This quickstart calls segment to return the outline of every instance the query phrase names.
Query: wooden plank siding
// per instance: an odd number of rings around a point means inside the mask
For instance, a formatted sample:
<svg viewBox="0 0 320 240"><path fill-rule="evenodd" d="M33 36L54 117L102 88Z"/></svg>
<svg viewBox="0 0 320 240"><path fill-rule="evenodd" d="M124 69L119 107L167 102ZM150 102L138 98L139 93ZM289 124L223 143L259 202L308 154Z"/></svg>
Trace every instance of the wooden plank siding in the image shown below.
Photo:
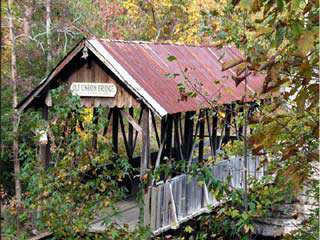
<svg viewBox="0 0 320 240"><path fill-rule="evenodd" d="M151 198L150 205L151 203L150 227L153 232L157 234L168 229L177 227L179 224L196 215L209 211L209 206L220 204L207 189L207 185L199 184L196 176L189 176L184 173L164 182L160 183L155 186L149 187ZM230 186L234 188L243 188L242 178L243 168L243 157L231 157L227 160L221 161L210 167L213 175L216 179L223 181L227 181L227 177L231 177ZM262 166L259 157L254 156L250 156L248 163L248 174L250 177L261 178L264 174L265 168Z"/></svg>
<svg viewBox="0 0 320 240"><path fill-rule="evenodd" d="M110 70L109 70L94 57L92 55L92 59L91 59L85 63L81 64L77 68L73 68L69 74L65 74L63 81L67 81L68 87L74 82L80 82L103 83L113 83L117 88L117 92L115 96L111 98L99 97L81 97L80 101L83 106L88 107L96 107L101 106L113 108L113 107L124 108L139 107L140 105L133 94L131 94L129 90L119 82Z"/></svg>

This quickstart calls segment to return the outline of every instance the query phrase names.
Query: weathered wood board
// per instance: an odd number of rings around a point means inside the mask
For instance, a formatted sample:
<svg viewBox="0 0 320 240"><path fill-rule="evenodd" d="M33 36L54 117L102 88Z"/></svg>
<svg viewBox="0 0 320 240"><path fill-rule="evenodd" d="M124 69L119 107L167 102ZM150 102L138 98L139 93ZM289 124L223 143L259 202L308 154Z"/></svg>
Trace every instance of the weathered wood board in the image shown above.
<svg viewBox="0 0 320 240"><path fill-rule="evenodd" d="M115 79L113 79L117 77L109 75L107 69L100 63L95 59L89 59L88 62L79 67L74 70L68 75L66 80L69 89L72 83L109 83L115 85L116 89L116 93L114 97L81 97L81 105L88 107L94 107L103 106L112 108L113 107L117 107L121 108L126 107L138 107L140 104L130 92L127 88L126 90L125 87Z"/></svg>

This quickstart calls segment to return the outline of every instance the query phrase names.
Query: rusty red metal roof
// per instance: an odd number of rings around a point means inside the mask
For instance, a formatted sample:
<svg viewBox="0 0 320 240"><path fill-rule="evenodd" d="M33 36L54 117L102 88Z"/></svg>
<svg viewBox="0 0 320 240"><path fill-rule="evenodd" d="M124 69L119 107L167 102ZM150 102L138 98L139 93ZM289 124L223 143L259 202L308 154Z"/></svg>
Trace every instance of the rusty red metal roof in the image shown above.
<svg viewBox="0 0 320 240"><path fill-rule="evenodd" d="M231 69L226 71L222 71L222 63L235 59L242 58L239 50L232 47L217 48L210 46L191 46L174 44L142 42L112 41L99 39L104 47L115 59L140 85L143 89L147 92L170 114L195 110L209 106L205 98L215 100L220 104L227 104L242 99L245 94L244 81L237 88L232 76L236 73ZM182 76L182 72L187 68L186 77L192 82L207 96L205 97L199 95L195 98L189 98L185 101L181 101L181 96L177 88L177 84L182 83L186 83L186 78ZM260 92L264 80L264 76L260 74L251 74L248 78L248 94ZM166 74L171 74L176 73L180 75L170 79ZM175 56L177 60L169 62L168 56Z"/></svg>
<svg viewBox="0 0 320 240"><path fill-rule="evenodd" d="M42 96L50 84L64 67L86 46L122 81L149 107L160 116L181 112L192 111L208 107L207 99L216 100L218 104L228 104L235 101L242 100L245 94L244 82L237 86L231 76L236 74L233 68L222 72L222 64L233 59L242 59L240 51L236 48L230 47L217 48L212 46L196 46L162 43L108 40L100 39L90 39L81 41L52 71L47 78L38 85L24 100L20 102L17 108L22 111L35 104L37 99ZM199 95L194 98L187 98L187 100L181 100L181 96L176 85L180 83L185 83L186 79L200 90L206 97ZM264 76L258 73L252 73L248 78L248 95L262 91ZM166 74L181 74L173 78L169 78ZM168 56L175 56L176 60L169 62ZM185 74L187 78L183 77L182 74L186 68Z"/></svg>

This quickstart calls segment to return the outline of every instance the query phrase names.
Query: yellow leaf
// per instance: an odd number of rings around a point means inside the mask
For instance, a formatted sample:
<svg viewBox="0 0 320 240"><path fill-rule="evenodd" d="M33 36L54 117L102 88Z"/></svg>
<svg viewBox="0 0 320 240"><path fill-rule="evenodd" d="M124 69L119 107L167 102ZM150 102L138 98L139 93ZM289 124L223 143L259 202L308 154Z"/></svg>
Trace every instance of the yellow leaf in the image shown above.
<svg viewBox="0 0 320 240"><path fill-rule="evenodd" d="M50 192L46 191L44 193L43 191L43 196L46 197L50 194L48 193Z"/></svg>
<svg viewBox="0 0 320 240"><path fill-rule="evenodd" d="M248 233L250 229L250 227L246 224L245 223L244 228L245 233Z"/></svg>
<svg viewBox="0 0 320 240"><path fill-rule="evenodd" d="M244 61L245 60L241 59L237 58L238 59L232 59L228 61L223 63L222 66L222 71L225 71L233 67L238 65Z"/></svg>
<svg viewBox="0 0 320 240"><path fill-rule="evenodd" d="M104 207L108 207L110 203L111 202L107 200L103 202L105 203L104 204L103 203Z"/></svg>
<svg viewBox="0 0 320 240"><path fill-rule="evenodd" d="M225 113L220 111L219 110L218 114L220 118L225 118Z"/></svg>
<svg viewBox="0 0 320 240"><path fill-rule="evenodd" d="M314 45L314 34L313 36L312 32L305 32L300 38L298 41L298 51L301 55L302 56L306 56L309 51L313 49Z"/></svg>
<svg viewBox="0 0 320 240"><path fill-rule="evenodd" d="M239 4L240 8L244 10L249 10L251 9L253 5L253 1L251 0L241 0Z"/></svg>
<svg viewBox="0 0 320 240"><path fill-rule="evenodd" d="M184 230L186 233L190 233L194 230L193 229L191 226L187 225Z"/></svg>

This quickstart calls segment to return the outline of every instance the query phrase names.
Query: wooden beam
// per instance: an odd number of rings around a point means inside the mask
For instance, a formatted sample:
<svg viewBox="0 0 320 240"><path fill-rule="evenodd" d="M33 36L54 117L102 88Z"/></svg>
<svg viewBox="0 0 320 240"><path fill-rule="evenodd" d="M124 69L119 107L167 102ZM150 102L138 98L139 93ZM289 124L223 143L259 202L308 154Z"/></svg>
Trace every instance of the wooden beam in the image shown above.
<svg viewBox="0 0 320 240"><path fill-rule="evenodd" d="M107 133L110 121L112 114L112 108L110 108L108 114L107 118L108 120L108 121L105 127L104 128L103 135L104 137Z"/></svg>
<svg viewBox="0 0 320 240"><path fill-rule="evenodd" d="M174 120L174 141L175 149L176 155L175 153L176 159L177 160L181 160L185 157L183 157L182 146L180 135L179 126L179 119L181 115L180 113L179 113L175 115Z"/></svg>
<svg viewBox="0 0 320 240"><path fill-rule="evenodd" d="M142 146L141 150L140 167L140 184L141 188L140 191L141 191L143 195L145 191L144 191L143 187L145 186L144 181L145 181L144 176L146 173L149 166L150 168L150 132L149 134L150 126L150 116L149 109L145 107L143 107L142 120L142 124L141 122L142 127L144 130L142 133ZM149 213L150 209L150 205L147 204L149 203L145 203L145 199L143 199L144 204L140 211L139 215L141 216L141 221L143 221L148 218ZM150 184L151 182L147 183Z"/></svg>
<svg viewBox="0 0 320 240"><path fill-rule="evenodd" d="M165 133L166 123L166 117L162 117L164 118L161 118L161 142L163 139L165 134L163 133Z"/></svg>
<svg viewBox="0 0 320 240"><path fill-rule="evenodd" d="M223 143L225 143L229 141L230 137L230 133L231 119L231 107L230 105L226 105L225 108L225 135L223 141Z"/></svg>
<svg viewBox="0 0 320 240"><path fill-rule="evenodd" d="M141 154L140 171L140 176L143 177L148 167L149 165L150 167L150 142L149 123L149 109L145 108L143 112L142 119L142 127L144 130L142 134L142 150Z"/></svg>
<svg viewBox="0 0 320 240"><path fill-rule="evenodd" d="M136 145L138 133L138 131L136 131L135 134L133 146L132 152L133 154L136 146ZM138 121L138 125L140 125L142 117L142 115L144 110L142 109L141 108L140 115Z"/></svg>
<svg viewBox="0 0 320 240"><path fill-rule="evenodd" d="M159 148L160 146L160 139L157 128L156 123L155 117L153 112L151 111L150 110L152 118L152 122L156 138L156 139L158 146Z"/></svg>
<svg viewBox="0 0 320 240"><path fill-rule="evenodd" d="M216 153L218 142L217 136L218 120L218 110L216 109L212 119L212 130L213 146L213 154L216 161Z"/></svg>
<svg viewBox="0 0 320 240"><path fill-rule="evenodd" d="M119 119L118 121L119 110L116 106L113 110L112 118L112 148L114 153L118 154L118 127Z"/></svg>
<svg viewBox="0 0 320 240"><path fill-rule="evenodd" d="M166 130L167 132L166 137L166 141L165 156L168 157L169 162L171 161L172 155L172 139L173 121L173 116L168 114L166 120L167 124L166 122L167 127Z"/></svg>
<svg viewBox="0 0 320 240"><path fill-rule="evenodd" d="M216 149L221 150L222 143L224 138L225 130L225 118L223 121L221 133L219 138L218 147L218 148Z"/></svg>
<svg viewBox="0 0 320 240"><path fill-rule="evenodd" d="M193 138L194 122L194 118L195 112L186 112L185 114L185 118L184 135L184 139L183 143L184 151L184 156L187 158L189 158L190 153L192 146Z"/></svg>
<svg viewBox="0 0 320 240"><path fill-rule="evenodd" d="M130 147L129 147L125 131L125 128L122 116L124 115L120 114L119 115L120 124L121 128L122 136L124 141L126 152L128 158L132 158L131 157ZM122 114L122 112L124 111L120 110Z"/></svg>
<svg viewBox="0 0 320 240"><path fill-rule="evenodd" d="M193 153L196 145L196 141L198 133L199 128L199 118L197 122L196 125L195 132L194 136L192 140L192 145L190 153L188 157L188 169L191 166L192 162ZM199 117L200 119L201 115L199 115Z"/></svg>
<svg viewBox="0 0 320 240"><path fill-rule="evenodd" d="M207 127L208 132L209 136L210 147L211 153L211 155L214 159L214 150L213 143L212 132L210 122L208 110L205 110L206 117Z"/></svg>
<svg viewBox="0 0 320 240"><path fill-rule="evenodd" d="M199 114L199 150L198 148L199 152L198 161L201 162L203 161L204 147L204 139L205 123L205 117L203 113L203 111L202 110Z"/></svg>
<svg viewBox="0 0 320 240"><path fill-rule="evenodd" d="M144 132L143 131L142 127L139 125L140 124L136 122L133 117L126 112L122 110L120 110L122 117L126 118L129 123L135 130L136 131L140 133Z"/></svg>
<svg viewBox="0 0 320 240"><path fill-rule="evenodd" d="M129 120L128 120L129 124L128 125L128 143L130 150L130 158L128 159L132 158L133 152L133 128L132 123L129 122ZM131 108L129 108L129 114L130 118L134 120L134 110L131 106ZM136 123L135 120L134 122ZM122 115L122 112L121 113Z"/></svg>
<svg viewBox="0 0 320 240"><path fill-rule="evenodd" d="M182 127L182 113L181 113L178 121L179 127L179 133L180 141L182 149L183 149L184 143L184 133Z"/></svg>

